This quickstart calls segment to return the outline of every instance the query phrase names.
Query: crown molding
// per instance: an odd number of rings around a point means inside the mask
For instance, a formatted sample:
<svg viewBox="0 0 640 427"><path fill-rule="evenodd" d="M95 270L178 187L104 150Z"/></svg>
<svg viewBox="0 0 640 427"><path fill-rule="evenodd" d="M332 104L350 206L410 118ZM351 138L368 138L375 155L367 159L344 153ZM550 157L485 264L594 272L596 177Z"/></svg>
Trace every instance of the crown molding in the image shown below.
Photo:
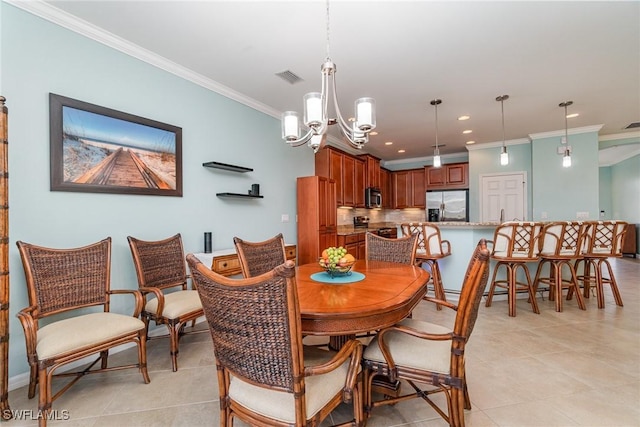
<svg viewBox="0 0 640 427"><path fill-rule="evenodd" d="M263 113L279 119L281 112L272 108L232 89L192 71L178 64L128 41L59 9L41 0L32 0L28 1L18 0L0 0L76 33L126 54L191 82Z"/></svg>
<svg viewBox="0 0 640 427"><path fill-rule="evenodd" d="M481 150L489 148L495 148L502 147L503 143L502 141L495 141L497 142L492 142L476 144L468 145L465 148L469 151ZM527 144L531 144L531 140L528 138L520 138L516 139L504 141L504 145L508 146Z"/></svg>
<svg viewBox="0 0 640 427"><path fill-rule="evenodd" d="M570 135L595 132L599 132L603 125L604 124L596 125L575 128L571 128L566 131ZM560 137L565 136L565 130L556 130L558 131L553 131L529 134L529 138L533 140L546 138L553 137Z"/></svg>
<svg viewBox="0 0 640 427"><path fill-rule="evenodd" d="M612 134L608 135L600 136L598 140L601 142L608 141L620 140L625 139L640 138L640 131L634 131L632 132L616 134Z"/></svg>

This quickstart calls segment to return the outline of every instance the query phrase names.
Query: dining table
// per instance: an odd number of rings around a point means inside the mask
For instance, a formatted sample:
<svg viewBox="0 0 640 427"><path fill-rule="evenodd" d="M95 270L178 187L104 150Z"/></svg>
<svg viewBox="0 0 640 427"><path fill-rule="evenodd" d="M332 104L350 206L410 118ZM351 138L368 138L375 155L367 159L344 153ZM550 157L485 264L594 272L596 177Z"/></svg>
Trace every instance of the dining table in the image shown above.
<svg viewBox="0 0 640 427"><path fill-rule="evenodd" d="M375 331L395 324L408 316L426 293L429 273L418 266L384 261L357 260L348 274L333 277L317 263L304 264L296 267L296 277L303 335L312 335L329 336L329 347L336 350L357 334Z"/></svg>

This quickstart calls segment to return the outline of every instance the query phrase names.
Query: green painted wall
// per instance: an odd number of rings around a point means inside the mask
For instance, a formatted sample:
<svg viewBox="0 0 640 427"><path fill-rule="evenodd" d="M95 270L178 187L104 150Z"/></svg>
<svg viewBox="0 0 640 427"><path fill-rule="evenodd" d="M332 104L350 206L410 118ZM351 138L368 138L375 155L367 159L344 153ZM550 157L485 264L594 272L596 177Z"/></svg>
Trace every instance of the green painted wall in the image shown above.
<svg viewBox="0 0 640 427"><path fill-rule="evenodd" d="M532 178L533 220L568 220L577 218L577 212L587 212L589 217L583 219L597 219L599 211L598 135L596 131L576 134L569 133L569 143L572 147L572 168L562 168L562 155L557 154L557 149L561 144L561 136L544 137L532 141Z"/></svg>
<svg viewBox="0 0 640 427"><path fill-rule="evenodd" d="M262 240L282 231L287 242L296 243L295 177L314 174L314 156L308 148L290 148L280 140L280 124L278 120L167 72L0 1L1 79L0 84L10 112L9 136L10 202L10 251L11 291L9 376L24 375L28 370L22 329L15 317L16 312L27 305L24 276L15 241L20 240L50 247L77 247L111 236L113 240L112 261L112 287L117 288L137 288L137 282L126 237L130 235L149 240L163 238L181 232L186 252L203 252L203 231L213 231L213 250L233 247L232 237L237 235L251 241ZM48 96L50 92L181 127L183 131L183 198L173 197L57 192L49 191L49 117ZM212 160L254 168L253 172L241 174L204 168L201 163ZM222 199L215 196L217 192L246 193L253 183L259 183L264 199ZM114 303L111 307L117 312L128 312L128 304ZM291 222L281 223L281 214L288 214Z"/></svg>

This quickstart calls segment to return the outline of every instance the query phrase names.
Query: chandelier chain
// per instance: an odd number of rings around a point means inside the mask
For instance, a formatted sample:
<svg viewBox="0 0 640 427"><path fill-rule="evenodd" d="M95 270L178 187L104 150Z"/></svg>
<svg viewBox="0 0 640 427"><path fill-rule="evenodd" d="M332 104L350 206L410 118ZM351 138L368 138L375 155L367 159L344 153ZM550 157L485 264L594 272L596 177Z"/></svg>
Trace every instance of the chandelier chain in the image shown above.
<svg viewBox="0 0 640 427"><path fill-rule="evenodd" d="M329 0L327 0L326 3L326 60L330 62L330 17L329 4Z"/></svg>

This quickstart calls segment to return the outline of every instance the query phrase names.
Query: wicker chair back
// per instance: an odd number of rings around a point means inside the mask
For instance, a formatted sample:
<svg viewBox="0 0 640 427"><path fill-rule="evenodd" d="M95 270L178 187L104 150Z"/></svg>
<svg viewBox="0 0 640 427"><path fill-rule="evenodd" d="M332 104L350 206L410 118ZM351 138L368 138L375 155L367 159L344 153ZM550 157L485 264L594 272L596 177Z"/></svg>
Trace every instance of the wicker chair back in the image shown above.
<svg viewBox="0 0 640 427"><path fill-rule="evenodd" d="M257 276L272 270L277 266L283 264L286 260L286 253L283 236L281 233L272 238L261 242L249 242L237 237L233 238L240 263L244 278Z"/></svg>
<svg viewBox="0 0 640 427"><path fill-rule="evenodd" d="M366 260L386 261L414 265L415 263L416 249L418 238L418 234L413 234L394 239L386 238L367 232L365 238L365 244Z"/></svg>
<svg viewBox="0 0 640 427"><path fill-rule="evenodd" d="M179 286L183 289L187 289L187 273L182 241L180 233L168 238L156 241L144 241L128 235L128 239L136 267L136 271L138 278L138 283L140 287L153 287L161 289L165 289Z"/></svg>
<svg viewBox="0 0 640 427"><path fill-rule="evenodd" d="M33 318L41 318L58 313L89 306L104 305L104 312L109 310L110 265L111 237L84 247L68 249L55 249L38 246L19 241L17 243L25 271L29 300L29 305L37 308L33 313Z"/></svg>

